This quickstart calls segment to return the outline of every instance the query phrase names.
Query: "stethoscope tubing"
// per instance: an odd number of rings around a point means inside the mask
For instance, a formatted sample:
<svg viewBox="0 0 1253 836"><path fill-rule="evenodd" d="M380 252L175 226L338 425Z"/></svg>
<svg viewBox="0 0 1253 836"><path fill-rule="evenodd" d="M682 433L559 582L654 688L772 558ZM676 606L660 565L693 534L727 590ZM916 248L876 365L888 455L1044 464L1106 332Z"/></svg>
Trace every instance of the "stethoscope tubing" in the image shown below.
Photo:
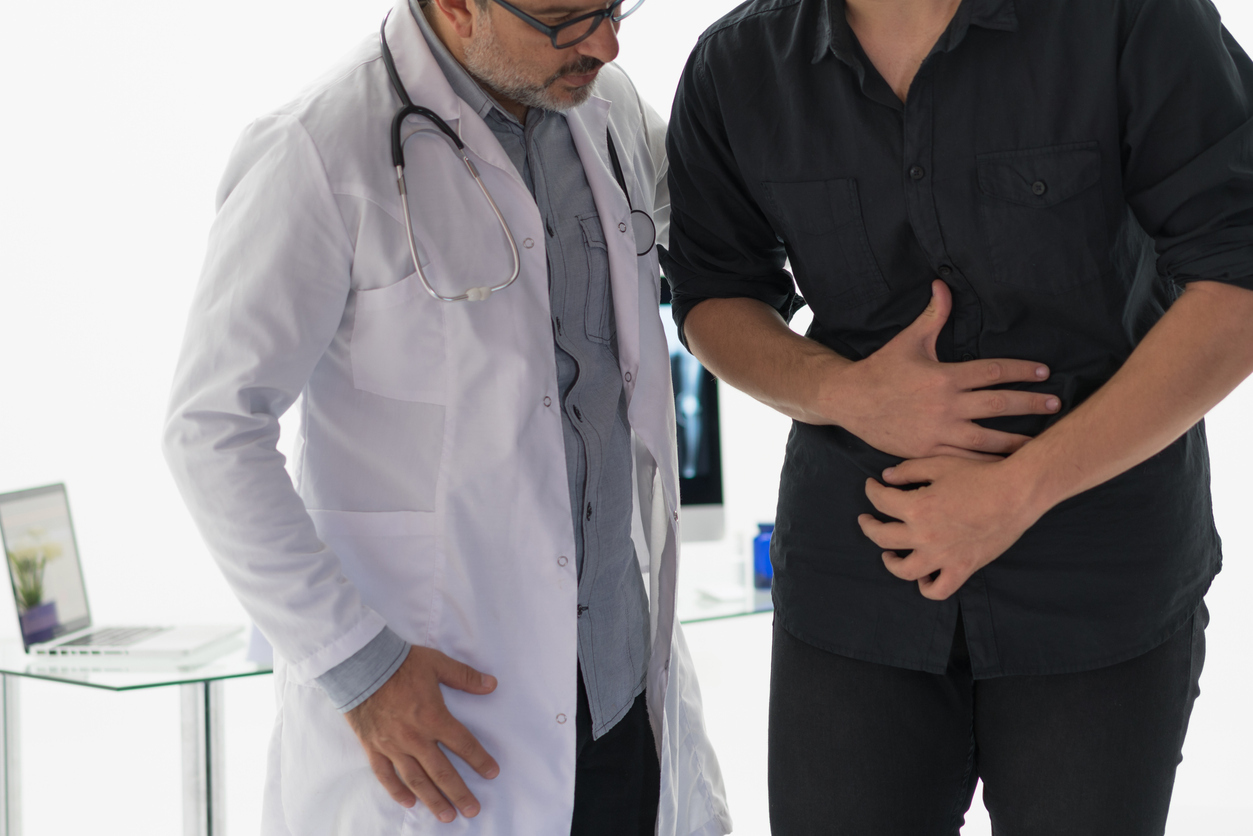
<svg viewBox="0 0 1253 836"><path fill-rule="evenodd" d="M392 86L402 103L391 122L391 151L410 252L416 274L427 293L441 302L485 301L491 294L511 286L520 275L521 261L517 243L503 215L466 151L463 141L438 114L412 102L400 78L386 38L385 29L390 12L380 28L380 40L383 60ZM404 121L411 115L419 115L429 120L454 149L491 208L509 243L513 264L508 280L492 286L473 287L458 296L444 296L434 289L422 268L415 240L404 175L405 163L401 134ZM606 139L614 174L626 198L632 221L633 234L643 229L636 224L645 222L649 231L646 236L636 235L637 258L645 256L656 246L656 225L648 213L633 207L613 139L607 129ZM639 246L644 239L649 245L640 252ZM419 132L432 130L419 127Z"/></svg>

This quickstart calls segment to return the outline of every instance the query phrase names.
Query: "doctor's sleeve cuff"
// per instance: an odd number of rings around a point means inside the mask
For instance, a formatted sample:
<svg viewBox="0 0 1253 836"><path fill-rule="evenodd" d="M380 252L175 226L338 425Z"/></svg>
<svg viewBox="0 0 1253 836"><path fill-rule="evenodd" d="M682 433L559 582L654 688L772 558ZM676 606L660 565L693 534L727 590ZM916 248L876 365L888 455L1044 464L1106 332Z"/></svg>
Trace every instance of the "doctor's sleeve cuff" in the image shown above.
<svg viewBox="0 0 1253 836"><path fill-rule="evenodd" d="M346 712L358 706L375 693L399 668L407 656L410 645L385 626L378 635L353 655L313 680L323 689L338 711Z"/></svg>

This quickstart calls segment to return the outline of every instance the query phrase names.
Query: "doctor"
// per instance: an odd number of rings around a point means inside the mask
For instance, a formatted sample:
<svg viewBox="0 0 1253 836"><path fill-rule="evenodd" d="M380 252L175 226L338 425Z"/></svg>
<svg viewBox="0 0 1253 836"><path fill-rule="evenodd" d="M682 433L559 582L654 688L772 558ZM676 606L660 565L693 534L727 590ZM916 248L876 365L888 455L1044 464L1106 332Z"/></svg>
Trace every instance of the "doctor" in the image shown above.
<svg viewBox="0 0 1253 836"><path fill-rule="evenodd" d="M668 212L662 123L615 65L617 24L632 5L581 0L401 0L377 33L300 98L249 126L230 159L174 385L164 447L177 483L232 588L275 648L279 714L270 751L264 834L726 834L730 828L717 763L705 737L696 682L674 615L678 509L674 416L665 336L658 315L658 244L666 242ZM300 424L290 477L276 448L280 416L296 404ZM391 153L393 118L407 98L421 108L397 122L406 204Z"/></svg>

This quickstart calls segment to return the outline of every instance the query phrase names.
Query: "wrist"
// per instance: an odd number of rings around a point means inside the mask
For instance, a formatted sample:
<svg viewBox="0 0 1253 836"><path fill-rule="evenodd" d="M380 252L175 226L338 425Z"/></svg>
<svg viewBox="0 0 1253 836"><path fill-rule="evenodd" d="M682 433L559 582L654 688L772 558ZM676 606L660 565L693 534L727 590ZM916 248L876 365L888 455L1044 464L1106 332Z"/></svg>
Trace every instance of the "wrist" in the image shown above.
<svg viewBox="0 0 1253 836"><path fill-rule="evenodd" d="M813 424L839 426L847 429L854 423L858 408L858 363L828 350L813 356L809 377L815 384L810 400L805 406L806 412L814 416Z"/></svg>
<svg viewBox="0 0 1253 836"><path fill-rule="evenodd" d="M1023 529L1029 528L1053 507L1066 497L1055 490L1045 466L1045 459L1037 455L1038 451L1031 449L1034 442L1030 442L997 464L1002 478L1000 487L1011 506L1014 517L1025 523Z"/></svg>

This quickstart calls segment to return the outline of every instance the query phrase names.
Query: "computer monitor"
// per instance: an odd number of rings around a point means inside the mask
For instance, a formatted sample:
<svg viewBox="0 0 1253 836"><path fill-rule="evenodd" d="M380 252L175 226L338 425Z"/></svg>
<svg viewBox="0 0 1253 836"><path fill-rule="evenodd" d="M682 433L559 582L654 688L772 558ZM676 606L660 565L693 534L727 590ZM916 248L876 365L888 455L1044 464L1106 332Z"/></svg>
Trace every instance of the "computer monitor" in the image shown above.
<svg viewBox="0 0 1253 836"><path fill-rule="evenodd" d="M661 314L669 346L676 412L681 516L680 532L683 541L721 541L725 533L718 397L718 380L680 343L671 310L668 283L663 279L661 286Z"/></svg>

